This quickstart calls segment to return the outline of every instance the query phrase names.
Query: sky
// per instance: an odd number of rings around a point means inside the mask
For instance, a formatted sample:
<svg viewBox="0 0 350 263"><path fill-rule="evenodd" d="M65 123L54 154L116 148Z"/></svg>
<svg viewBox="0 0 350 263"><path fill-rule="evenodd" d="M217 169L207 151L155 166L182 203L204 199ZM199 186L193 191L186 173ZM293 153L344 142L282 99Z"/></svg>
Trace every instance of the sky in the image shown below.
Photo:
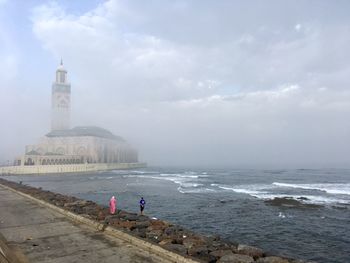
<svg viewBox="0 0 350 263"><path fill-rule="evenodd" d="M101 126L124 138L139 151L140 160L150 165L211 167L330 168L350 167L350 28L350 1L315 0L305 1L291 0L242 1L228 0L215 1L205 0L131 0L92 0L80 1L0 0L0 124L0 163L12 162L15 156L23 154L25 145L34 144L50 130L51 87L57 67L62 57L72 88L72 126L85 125Z"/></svg>

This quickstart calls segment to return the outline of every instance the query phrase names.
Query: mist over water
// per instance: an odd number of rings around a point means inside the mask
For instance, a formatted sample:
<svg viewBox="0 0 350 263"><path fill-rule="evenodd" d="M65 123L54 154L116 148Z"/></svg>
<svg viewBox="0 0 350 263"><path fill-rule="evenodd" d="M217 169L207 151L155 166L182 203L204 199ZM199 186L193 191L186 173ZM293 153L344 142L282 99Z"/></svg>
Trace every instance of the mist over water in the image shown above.
<svg viewBox="0 0 350 263"><path fill-rule="evenodd" d="M350 241L350 178L350 169L292 169L270 170L248 169L188 169L152 167L133 171L114 171L83 175L20 176L6 178L46 189L95 201L106 206L111 195L117 196L118 208L138 212L138 201L142 195L146 200L146 215L170 221L205 234L219 234L224 238L241 243L258 246L271 253L322 262L346 262L350 255L348 248ZM289 197L304 203L318 206L295 207L275 206L268 205L264 202L277 197Z"/></svg>

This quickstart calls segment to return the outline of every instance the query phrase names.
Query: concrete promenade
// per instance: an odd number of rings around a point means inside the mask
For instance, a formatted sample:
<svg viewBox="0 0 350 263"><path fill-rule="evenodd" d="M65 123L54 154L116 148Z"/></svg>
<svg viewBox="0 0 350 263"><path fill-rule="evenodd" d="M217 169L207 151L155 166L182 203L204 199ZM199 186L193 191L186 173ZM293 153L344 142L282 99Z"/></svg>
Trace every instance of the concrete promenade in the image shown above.
<svg viewBox="0 0 350 263"><path fill-rule="evenodd" d="M102 233L83 224L78 224L69 220L63 215L11 191L6 189L0 185L0 232L5 238L9 246L18 248L31 263L40 262L56 263L63 262L135 262L171 262L152 253L133 246L123 240L113 237L107 236Z"/></svg>

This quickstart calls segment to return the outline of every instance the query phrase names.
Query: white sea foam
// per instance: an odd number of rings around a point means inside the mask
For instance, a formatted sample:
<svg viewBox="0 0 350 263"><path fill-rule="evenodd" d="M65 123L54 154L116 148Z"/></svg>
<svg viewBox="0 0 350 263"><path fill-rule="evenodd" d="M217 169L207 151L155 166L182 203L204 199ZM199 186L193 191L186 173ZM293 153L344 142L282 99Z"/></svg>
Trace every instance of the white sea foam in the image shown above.
<svg viewBox="0 0 350 263"><path fill-rule="evenodd" d="M329 183L323 184L294 184L284 183L274 182L273 185L280 187L292 188L296 188L310 190L317 190L326 192L330 194L350 195L350 185L349 183L339 184L340 183L333 184Z"/></svg>
<svg viewBox="0 0 350 263"><path fill-rule="evenodd" d="M217 186L221 189L228 190L234 191L233 192L246 194L254 196L257 195L263 194L267 194L267 192L260 191L256 190L243 188L239 188L224 186Z"/></svg>
<svg viewBox="0 0 350 263"><path fill-rule="evenodd" d="M228 185L211 184L211 186L227 191L232 191L236 193L242 194L246 194L253 197L264 200L270 200L276 198L291 198L297 200L301 202L313 204L319 204L323 205L328 204L350 204L350 199L333 196L311 195L289 194L279 193L275 190L282 186L275 183L274 182L273 186L263 185L239 185L239 187L227 186Z"/></svg>
<svg viewBox="0 0 350 263"><path fill-rule="evenodd" d="M284 213L280 212L279 213L278 217L283 218L287 217L286 216Z"/></svg>

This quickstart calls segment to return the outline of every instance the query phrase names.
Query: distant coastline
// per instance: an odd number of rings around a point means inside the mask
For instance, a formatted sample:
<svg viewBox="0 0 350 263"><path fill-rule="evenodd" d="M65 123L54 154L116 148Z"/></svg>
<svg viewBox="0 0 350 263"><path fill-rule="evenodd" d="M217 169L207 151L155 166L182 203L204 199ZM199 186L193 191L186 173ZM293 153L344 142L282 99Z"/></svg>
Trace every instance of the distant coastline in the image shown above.
<svg viewBox="0 0 350 263"><path fill-rule="evenodd" d="M132 169L139 168L143 168L147 167L147 163L86 163L84 164L80 164L58 165L42 165L20 166L6 166L0 167L0 175L18 175L31 174L35 175L40 174L47 174L70 173L81 173L112 170Z"/></svg>

